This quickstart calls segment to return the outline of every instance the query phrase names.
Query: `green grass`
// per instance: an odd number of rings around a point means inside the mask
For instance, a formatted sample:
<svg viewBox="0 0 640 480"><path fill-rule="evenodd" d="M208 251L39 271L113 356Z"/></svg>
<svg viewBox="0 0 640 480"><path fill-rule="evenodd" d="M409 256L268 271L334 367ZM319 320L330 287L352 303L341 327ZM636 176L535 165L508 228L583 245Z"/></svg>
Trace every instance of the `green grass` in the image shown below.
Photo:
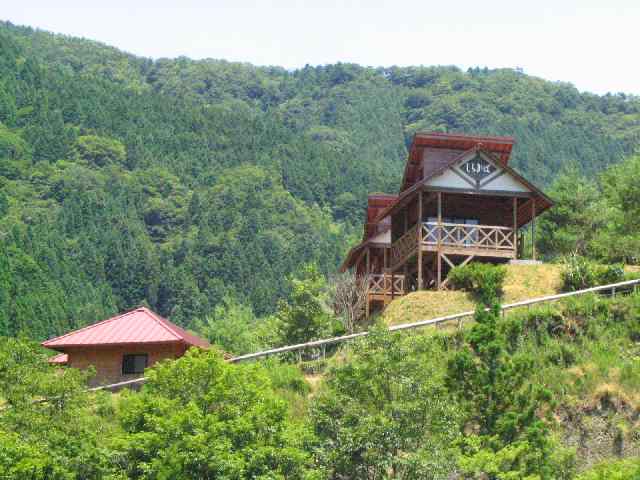
<svg viewBox="0 0 640 480"><path fill-rule="evenodd" d="M475 304L471 296L467 293L460 291L426 291L414 292L395 300L387 307L382 316L384 321L390 325L413 322L475 309ZM503 303L511 303L531 298L552 295L560 291L561 281L561 266L554 264L542 264L538 265L507 265L507 275L505 281Z"/></svg>

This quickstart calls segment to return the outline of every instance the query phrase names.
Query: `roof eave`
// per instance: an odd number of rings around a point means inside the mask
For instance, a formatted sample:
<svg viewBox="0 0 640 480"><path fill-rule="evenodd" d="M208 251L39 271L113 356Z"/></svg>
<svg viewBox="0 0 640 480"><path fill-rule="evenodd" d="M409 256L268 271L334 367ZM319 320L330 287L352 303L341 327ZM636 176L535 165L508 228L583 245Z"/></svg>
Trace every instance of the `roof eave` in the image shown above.
<svg viewBox="0 0 640 480"><path fill-rule="evenodd" d="M154 341L149 342L145 341L124 342L102 343L86 343L72 344L50 345L45 345L43 341L41 345L46 348L59 351L64 352L64 349L71 348L76 348L89 347L93 348L122 346L145 345L162 345L188 343L181 339L174 339L176 340Z"/></svg>

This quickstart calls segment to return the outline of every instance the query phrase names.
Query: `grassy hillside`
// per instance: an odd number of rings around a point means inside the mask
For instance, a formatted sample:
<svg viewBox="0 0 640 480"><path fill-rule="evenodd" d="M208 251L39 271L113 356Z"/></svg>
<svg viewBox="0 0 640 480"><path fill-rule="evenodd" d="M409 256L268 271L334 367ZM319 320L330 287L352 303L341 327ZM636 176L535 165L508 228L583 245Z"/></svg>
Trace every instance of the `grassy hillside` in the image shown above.
<svg viewBox="0 0 640 480"><path fill-rule="evenodd" d="M390 325L413 322L466 311L473 310L475 304L470 294L462 291L450 290L446 291L428 291L414 292L393 301L385 310L382 315L384 322ZM560 293L561 281L560 277L562 266L554 264L541 264L539 265L506 265L507 275L505 281L503 303L511 303L527 299Z"/></svg>
<svg viewBox="0 0 640 480"><path fill-rule="evenodd" d="M616 459L629 458L628 464L637 466L640 453L640 438L638 434L640 409L640 365L638 361L638 316L640 312L640 294L613 298L591 295L566 300L528 309L513 310L499 321L497 327L504 336L508 349L515 357L532 359L531 369L527 374L527 384L532 387L548 389L553 399L548 408L552 409L552 431L559 444L575 454L576 472L584 472L601 463L616 465ZM420 292L394 301L383 318L388 324L405 323L475 308L473 302L460 292ZM410 345L408 354L416 355L421 342L432 342L440 346L424 360L434 372L446 371L456 353L465 348L463 340L471 331L473 322L466 322L461 330L454 328L419 330L398 334ZM551 264L538 267L520 266L510 269L506 284L508 301L557 293L559 286L559 268ZM353 367L373 353L356 349L359 354L354 355L347 347L341 356L336 357L329 378ZM544 279L549 284L525 285L514 281L516 273L527 280ZM388 361L402 361L389 353ZM596 471L605 470L610 467L599 466ZM421 298L428 300L421 306ZM438 302L449 304L438 307Z"/></svg>

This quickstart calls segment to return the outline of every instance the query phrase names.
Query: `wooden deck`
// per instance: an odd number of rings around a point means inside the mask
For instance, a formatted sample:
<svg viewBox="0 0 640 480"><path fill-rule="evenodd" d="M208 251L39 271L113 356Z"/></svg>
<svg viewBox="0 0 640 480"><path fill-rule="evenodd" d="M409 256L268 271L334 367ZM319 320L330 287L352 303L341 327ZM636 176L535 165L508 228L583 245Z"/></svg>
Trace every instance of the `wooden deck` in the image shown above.
<svg viewBox="0 0 640 480"><path fill-rule="evenodd" d="M517 252L517 245L515 232L513 228L501 226L422 222L408 229L402 237L392 244L390 268L393 272L403 265L418 252L418 246L425 252L439 252L446 255L459 255L481 257L508 258L516 258Z"/></svg>

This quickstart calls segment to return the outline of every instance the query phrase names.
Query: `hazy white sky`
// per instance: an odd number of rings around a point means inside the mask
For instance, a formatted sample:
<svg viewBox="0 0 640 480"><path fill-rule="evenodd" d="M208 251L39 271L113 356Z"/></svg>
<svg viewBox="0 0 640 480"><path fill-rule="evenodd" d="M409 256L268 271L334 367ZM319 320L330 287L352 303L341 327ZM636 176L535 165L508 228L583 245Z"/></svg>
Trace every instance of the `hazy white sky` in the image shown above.
<svg viewBox="0 0 640 480"><path fill-rule="evenodd" d="M291 68L342 61L374 66L455 64L459 66L522 67L526 73L552 80L570 81L580 89L598 93L615 92L640 93L640 0L509 0L495 0L315 1L127 0L0 0L0 18L16 23L101 41L132 53L155 58L184 55L193 58L216 58Z"/></svg>

